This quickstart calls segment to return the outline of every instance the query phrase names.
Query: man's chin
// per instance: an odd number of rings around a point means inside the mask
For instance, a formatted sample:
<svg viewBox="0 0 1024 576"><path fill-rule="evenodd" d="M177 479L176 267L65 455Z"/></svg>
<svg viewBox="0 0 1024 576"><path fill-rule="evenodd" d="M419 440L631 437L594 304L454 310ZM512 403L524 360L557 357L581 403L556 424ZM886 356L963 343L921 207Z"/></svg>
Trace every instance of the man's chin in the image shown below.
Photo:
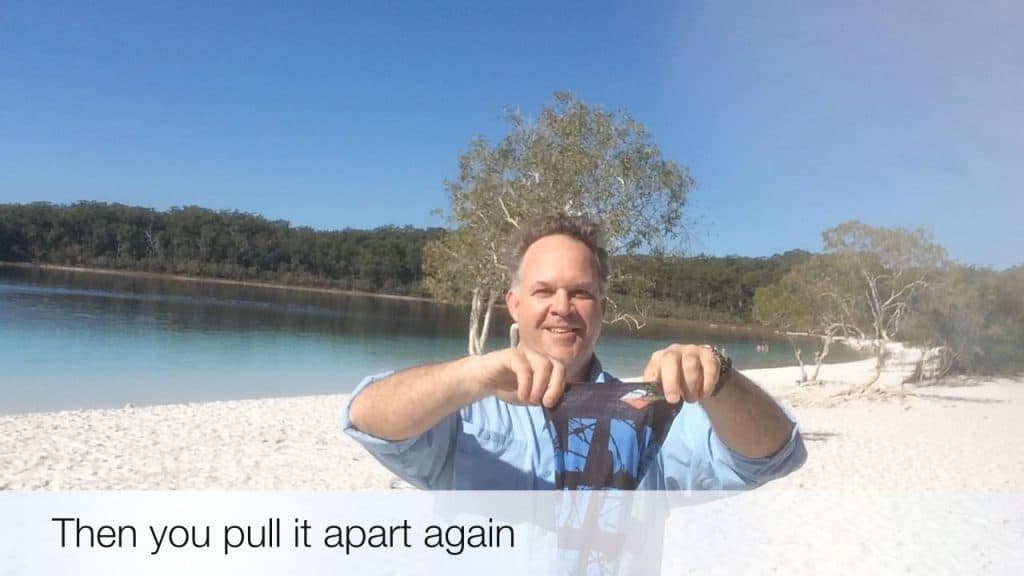
<svg viewBox="0 0 1024 576"><path fill-rule="evenodd" d="M543 349L546 355L564 361L574 359L579 355L581 348L578 338L577 341L572 343L561 343L543 342Z"/></svg>
<svg viewBox="0 0 1024 576"><path fill-rule="evenodd" d="M553 350L547 350L546 355L565 364L571 364L577 361L578 355L575 351Z"/></svg>
<svg viewBox="0 0 1024 576"><path fill-rule="evenodd" d="M576 345L571 347L559 346L549 346L545 347L544 352L546 355L562 363L571 368L574 367L582 361L589 361L589 356L584 358L585 354L581 346Z"/></svg>

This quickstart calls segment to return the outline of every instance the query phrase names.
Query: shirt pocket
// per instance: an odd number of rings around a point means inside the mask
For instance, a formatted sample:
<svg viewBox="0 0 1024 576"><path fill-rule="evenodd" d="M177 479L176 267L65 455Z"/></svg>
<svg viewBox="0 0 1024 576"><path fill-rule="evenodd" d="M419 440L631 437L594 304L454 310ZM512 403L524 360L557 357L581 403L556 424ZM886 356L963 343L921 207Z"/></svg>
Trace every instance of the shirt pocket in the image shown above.
<svg viewBox="0 0 1024 576"><path fill-rule="evenodd" d="M454 467L454 488L458 490L528 490L533 488L537 479L532 460L527 450L527 444L509 434L483 429L477 429L467 426L457 434Z"/></svg>

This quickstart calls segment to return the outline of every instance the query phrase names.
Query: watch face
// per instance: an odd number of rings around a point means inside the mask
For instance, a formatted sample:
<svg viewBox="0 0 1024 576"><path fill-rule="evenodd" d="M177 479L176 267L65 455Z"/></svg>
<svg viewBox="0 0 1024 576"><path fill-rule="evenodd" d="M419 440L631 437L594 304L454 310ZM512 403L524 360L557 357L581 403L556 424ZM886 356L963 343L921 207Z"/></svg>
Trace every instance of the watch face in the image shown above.
<svg viewBox="0 0 1024 576"><path fill-rule="evenodd" d="M731 359L727 356L720 350L716 347L712 346L707 346L713 353L720 364L720 374L724 374L728 372L731 368Z"/></svg>
<svg viewBox="0 0 1024 576"><path fill-rule="evenodd" d="M724 374L730 371L732 367L732 363L731 358L723 355L719 354L720 370L720 374Z"/></svg>
<svg viewBox="0 0 1024 576"><path fill-rule="evenodd" d="M720 364L719 375L719 379L714 389L711 394L712 397L716 396L722 389L726 381L726 376L731 372L732 366L731 358L724 355L717 347L710 347Z"/></svg>

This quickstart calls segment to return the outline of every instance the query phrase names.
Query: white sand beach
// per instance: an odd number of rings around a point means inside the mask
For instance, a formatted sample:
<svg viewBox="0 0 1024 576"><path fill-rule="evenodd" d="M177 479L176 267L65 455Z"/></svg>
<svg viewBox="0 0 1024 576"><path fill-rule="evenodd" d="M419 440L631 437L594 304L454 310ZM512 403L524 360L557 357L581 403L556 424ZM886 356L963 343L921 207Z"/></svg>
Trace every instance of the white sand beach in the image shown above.
<svg viewBox="0 0 1024 576"><path fill-rule="evenodd" d="M326 490L388 489L395 478L339 430L339 415L347 396L335 395L24 414L0 416L0 489L61 490L93 489ZM808 447L809 459L799 472L768 485L767 489L1021 490L1024 483L1024 382L1002 379L920 387L906 386L902 397L894 393L910 368L898 357L889 363L874 387L889 394L851 395L843 393L873 379L873 360L823 366L823 385L797 386L797 367L747 371L748 375L788 406L798 419Z"/></svg>
<svg viewBox="0 0 1024 576"><path fill-rule="evenodd" d="M673 511L664 528L663 573L735 574L740 573L923 573L927 574L1020 573L1024 562L1024 441L1024 381L995 380L917 387L899 385L910 369L897 357L874 383L878 392L865 395L849 394L874 378L873 360L823 366L824 385L797 386L797 367L746 371L790 408L799 421L808 448L808 460L800 470L755 491ZM0 490L385 490L405 486L339 430L339 414L347 396L336 395L0 416Z"/></svg>

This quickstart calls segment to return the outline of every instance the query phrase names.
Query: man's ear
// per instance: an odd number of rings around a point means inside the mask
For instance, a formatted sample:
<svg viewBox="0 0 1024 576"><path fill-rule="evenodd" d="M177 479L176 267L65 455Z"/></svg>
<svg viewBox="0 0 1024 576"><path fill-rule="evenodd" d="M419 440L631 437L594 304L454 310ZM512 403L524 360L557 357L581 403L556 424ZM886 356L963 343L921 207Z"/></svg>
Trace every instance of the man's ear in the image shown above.
<svg viewBox="0 0 1024 576"><path fill-rule="evenodd" d="M518 323L518 309L520 302L519 295L515 289L511 289L507 291L505 296L506 304L513 321Z"/></svg>
<svg viewBox="0 0 1024 576"><path fill-rule="evenodd" d="M607 305L608 301L606 297L602 297L600 301L601 305L602 315L602 319L606 318L607 312Z"/></svg>

